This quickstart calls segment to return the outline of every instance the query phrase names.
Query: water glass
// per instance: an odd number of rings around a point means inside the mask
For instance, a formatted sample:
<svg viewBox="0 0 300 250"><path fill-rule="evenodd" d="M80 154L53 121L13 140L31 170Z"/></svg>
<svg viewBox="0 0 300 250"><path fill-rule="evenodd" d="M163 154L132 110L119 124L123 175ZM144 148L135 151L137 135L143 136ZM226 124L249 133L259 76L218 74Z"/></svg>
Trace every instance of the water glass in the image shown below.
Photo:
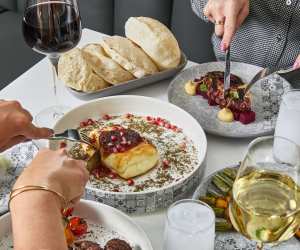
<svg viewBox="0 0 300 250"><path fill-rule="evenodd" d="M283 137L288 139L294 142L298 145L300 146L300 131L299 127L300 121L300 89L294 89L296 90L291 90L286 93L282 98L282 102L281 103L275 131L275 136Z"/></svg>
<svg viewBox="0 0 300 250"><path fill-rule="evenodd" d="M213 210L207 204L200 201L186 199L188 200L182 200L175 203L168 209L167 214L167 221L165 229L164 242L163 250L181 250L185 249L192 250L214 250L215 232L215 215Z"/></svg>

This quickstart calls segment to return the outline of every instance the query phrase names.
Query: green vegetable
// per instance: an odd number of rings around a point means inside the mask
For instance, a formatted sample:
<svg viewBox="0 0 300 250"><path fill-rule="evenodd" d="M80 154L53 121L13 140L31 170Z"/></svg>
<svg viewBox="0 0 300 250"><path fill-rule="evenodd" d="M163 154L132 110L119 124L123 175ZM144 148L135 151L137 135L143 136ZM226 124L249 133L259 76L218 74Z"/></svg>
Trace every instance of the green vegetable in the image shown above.
<svg viewBox="0 0 300 250"><path fill-rule="evenodd" d="M216 198L211 196L206 196L204 197L200 197L199 200L206 203L211 206L214 206L216 201Z"/></svg>
<svg viewBox="0 0 300 250"><path fill-rule="evenodd" d="M221 208L213 207L212 208L214 211L216 217L219 218L225 218L225 209Z"/></svg>
<svg viewBox="0 0 300 250"><path fill-rule="evenodd" d="M239 99L239 95L237 91L231 91L229 96L231 97L229 98L238 99Z"/></svg>
<svg viewBox="0 0 300 250"><path fill-rule="evenodd" d="M208 90L208 88L206 84L200 84L199 87L200 91L203 92L207 92Z"/></svg>
<svg viewBox="0 0 300 250"><path fill-rule="evenodd" d="M235 179L237 175L237 170L233 168L227 168L223 170L223 173L227 176L233 180L235 180Z"/></svg>
<svg viewBox="0 0 300 250"><path fill-rule="evenodd" d="M218 174L216 175L212 178L212 183L222 192L224 196L228 194L232 187L232 186L227 185L219 175Z"/></svg>
<svg viewBox="0 0 300 250"><path fill-rule="evenodd" d="M230 224L227 220L224 220L220 221L216 221L215 227L216 231L221 232L225 232L234 230L233 229L233 227L231 223Z"/></svg>
<svg viewBox="0 0 300 250"><path fill-rule="evenodd" d="M219 178L230 187L232 188L233 186L234 181L226 175L223 173L219 173Z"/></svg>

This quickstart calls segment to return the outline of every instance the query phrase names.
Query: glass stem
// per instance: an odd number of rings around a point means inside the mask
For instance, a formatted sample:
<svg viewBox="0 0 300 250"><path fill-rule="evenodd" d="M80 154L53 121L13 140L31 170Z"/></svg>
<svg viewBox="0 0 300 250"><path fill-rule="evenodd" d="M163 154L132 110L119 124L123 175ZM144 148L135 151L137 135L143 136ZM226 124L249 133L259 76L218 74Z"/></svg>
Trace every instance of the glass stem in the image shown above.
<svg viewBox="0 0 300 250"><path fill-rule="evenodd" d="M48 57L50 58L49 59L51 64L53 80L53 89L54 93L55 103L54 107L58 107L59 106L59 102L57 93L58 87L57 85L58 81L58 64L59 56L57 55L52 55ZM59 110L55 109L55 111L53 115L54 117L55 118L61 115Z"/></svg>

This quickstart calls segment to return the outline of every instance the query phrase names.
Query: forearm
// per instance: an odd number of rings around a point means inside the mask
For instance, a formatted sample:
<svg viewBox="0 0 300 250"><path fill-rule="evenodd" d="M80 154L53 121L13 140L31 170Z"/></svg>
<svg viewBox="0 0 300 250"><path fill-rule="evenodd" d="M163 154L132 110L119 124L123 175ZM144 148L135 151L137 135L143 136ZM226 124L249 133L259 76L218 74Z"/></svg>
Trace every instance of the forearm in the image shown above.
<svg viewBox="0 0 300 250"><path fill-rule="evenodd" d="M208 1L209 0L191 0L191 5L193 10L196 15L205 21L208 22L208 20L204 15L203 11Z"/></svg>
<svg viewBox="0 0 300 250"><path fill-rule="evenodd" d="M49 250L66 250L67 248L66 241L64 235L64 229L61 216L59 199L53 194L45 191L31 191L20 194L12 200L10 208L11 208L12 224L13 228L14 250L38 250L42 249Z"/></svg>

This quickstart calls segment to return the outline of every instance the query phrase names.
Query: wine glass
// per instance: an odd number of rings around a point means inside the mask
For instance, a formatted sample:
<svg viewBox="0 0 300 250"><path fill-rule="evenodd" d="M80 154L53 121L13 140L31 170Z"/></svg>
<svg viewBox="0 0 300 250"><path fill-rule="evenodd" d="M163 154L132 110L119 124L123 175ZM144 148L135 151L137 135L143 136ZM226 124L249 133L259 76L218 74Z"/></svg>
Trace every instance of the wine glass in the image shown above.
<svg viewBox="0 0 300 250"><path fill-rule="evenodd" d="M235 229L248 238L257 242L257 248L262 249L265 243L277 244L283 241L290 239L295 233L299 227L300 223L300 196L299 179L300 149L295 143L282 137L262 137L255 140L249 145L247 154L240 166L232 191L232 199L229 212L231 221ZM286 148L278 147L274 147L274 144L284 144Z"/></svg>
<svg viewBox="0 0 300 250"><path fill-rule="evenodd" d="M80 41L82 32L81 21L78 6L76 0L27 0L25 4L25 9L22 26L23 30L23 35L27 45L37 52L46 55L50 60L53 73L53 87L55 99L55 105L46 109L41 111L36 117L36 123L41 126L45 126L52 127L55 123L68 109L68 108L58 104L57 91L57 66L60 55L74 48Z"/></svg>

